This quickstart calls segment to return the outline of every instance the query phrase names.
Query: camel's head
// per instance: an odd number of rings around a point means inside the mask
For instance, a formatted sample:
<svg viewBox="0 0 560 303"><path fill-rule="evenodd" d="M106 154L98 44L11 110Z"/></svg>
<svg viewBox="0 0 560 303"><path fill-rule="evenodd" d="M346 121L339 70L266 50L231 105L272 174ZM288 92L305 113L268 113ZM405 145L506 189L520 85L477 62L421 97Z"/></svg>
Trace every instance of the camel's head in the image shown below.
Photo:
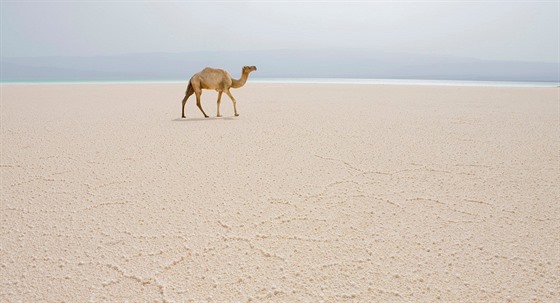
<svg viewBox="0 0 560 303"><path fill-rule="evenodd" d="M243 73L249 73L257 70L256 66L244 66L243 69Z"/></svg>

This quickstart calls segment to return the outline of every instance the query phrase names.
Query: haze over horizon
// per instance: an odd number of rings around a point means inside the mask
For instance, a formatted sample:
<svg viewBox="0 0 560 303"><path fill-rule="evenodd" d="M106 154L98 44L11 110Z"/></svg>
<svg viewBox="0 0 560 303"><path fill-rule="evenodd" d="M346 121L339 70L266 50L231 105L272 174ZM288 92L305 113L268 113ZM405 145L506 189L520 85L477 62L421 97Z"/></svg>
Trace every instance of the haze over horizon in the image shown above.
<svg viewBox="0 0 560 303"><path fill-rule="evenodd" d="M236 74L241 65L260 65L258 77L355 77L461 79L543 81L558 81L560 61L560 2L554 1L513 2L509 1L479 2L300 2L287 1L237 2L144 2L120 1L28 2L2 1L1 77L3 81L31 80L106 79L110 80L183 78L205 66L223 67Z"/></svg>

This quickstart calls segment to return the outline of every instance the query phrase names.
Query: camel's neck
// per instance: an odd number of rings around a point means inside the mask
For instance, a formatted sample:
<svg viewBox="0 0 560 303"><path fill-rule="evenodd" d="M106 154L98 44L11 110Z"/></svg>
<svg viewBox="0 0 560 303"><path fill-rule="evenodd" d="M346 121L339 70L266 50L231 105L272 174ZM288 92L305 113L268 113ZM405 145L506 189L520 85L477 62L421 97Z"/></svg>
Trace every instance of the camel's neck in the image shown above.
<svg viewBox="0 0 560 303"><path fill-rule="evenodd" d="M242 73L241 78L239 79L232 79L232 88L238 88L244 86L247 81L249 74L250 73Z"/></svg>

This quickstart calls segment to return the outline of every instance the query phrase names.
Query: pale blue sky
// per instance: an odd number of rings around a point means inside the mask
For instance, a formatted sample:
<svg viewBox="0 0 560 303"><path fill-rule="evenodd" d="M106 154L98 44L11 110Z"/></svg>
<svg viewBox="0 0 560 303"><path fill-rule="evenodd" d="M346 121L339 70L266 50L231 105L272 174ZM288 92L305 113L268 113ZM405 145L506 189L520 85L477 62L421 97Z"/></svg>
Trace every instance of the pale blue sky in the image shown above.
<svg viewBox="0 0 560 303"><path fill-rule="evenodd" d="M560 6L559 1L416 1L390 2L386 1L354 2L330 1L326 2L278 1L259 2L255 1L199 2L177 1L160 2L140 1L29 1L2 1L2 57L37 56L90 56L153 52L175 52L219 50L332 49L350 49L466 57L497 60L559 62Z"/></svg>

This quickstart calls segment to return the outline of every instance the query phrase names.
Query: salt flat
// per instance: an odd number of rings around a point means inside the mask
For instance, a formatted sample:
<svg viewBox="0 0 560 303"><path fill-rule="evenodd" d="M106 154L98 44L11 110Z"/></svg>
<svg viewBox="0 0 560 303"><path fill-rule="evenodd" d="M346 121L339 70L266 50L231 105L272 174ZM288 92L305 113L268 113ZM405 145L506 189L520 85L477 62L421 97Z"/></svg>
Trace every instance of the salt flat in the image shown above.
<svg viewBox="0 0 560 303"><path fill-rule="evenodd" d="M560 297L560 217L559 88L474 87L326 84L249 84L234 91L240 116L234 117L231 102L224 96L221 108L223 118L203 118L192 97L187 104L186 119L179 119L185 84L1 85L1 111L0 301L137 302L249 302L553 302ZM204 92L202 105L209 115L216 116L216 92Z"/></svg>

